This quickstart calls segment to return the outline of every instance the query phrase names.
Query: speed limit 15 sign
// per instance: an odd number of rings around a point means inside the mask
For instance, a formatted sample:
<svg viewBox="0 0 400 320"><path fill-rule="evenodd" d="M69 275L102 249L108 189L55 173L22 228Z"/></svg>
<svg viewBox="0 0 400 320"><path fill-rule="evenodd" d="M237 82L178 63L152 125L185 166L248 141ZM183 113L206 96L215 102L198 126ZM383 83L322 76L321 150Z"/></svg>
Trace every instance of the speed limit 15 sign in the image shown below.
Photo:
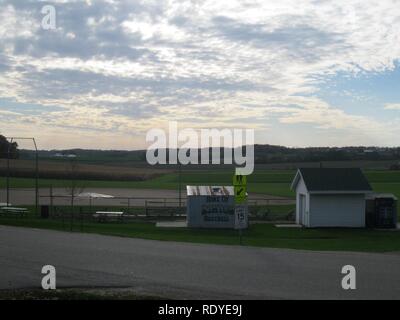
<svg viewBox="0 0 400 320"><path fill-rule="evenodd" d="M236 205L235 208L235 229L246 229L248 226L248 209L247 205Z"/></svg>

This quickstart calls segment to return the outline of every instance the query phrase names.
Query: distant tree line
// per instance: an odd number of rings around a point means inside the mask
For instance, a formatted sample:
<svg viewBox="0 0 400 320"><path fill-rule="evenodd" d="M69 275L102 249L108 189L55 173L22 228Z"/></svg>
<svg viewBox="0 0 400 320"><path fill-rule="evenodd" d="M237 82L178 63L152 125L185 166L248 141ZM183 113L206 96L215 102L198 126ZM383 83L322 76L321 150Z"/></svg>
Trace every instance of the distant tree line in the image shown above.
<svg viewBox="0 0 400 320"><path fill-rule="evenodd" d="M264 145L257 145L255 148L255 162L258 163L294 162L308 162L331 161L373 160L400 160L400 148L398 147L393 148L373 147L318 147L296 148L290 148L278 146Z"/></svg>
<svg viewBox="0 0 400 320"><path fill-rule="evenodd" d="M270 145L255 145L255 164L261 164L278 163L301 162L340 161L367 160L400 160L400 147L367 147L363 146L343 147L319 147L291 148L282 146ZM43 150L39 151L39 155L40 159L48 159L65 161L65 159L55 157L57 153L76 155L78 162L99 164L106 163L113 163L119 165L129 165L133 163L146 163L146 150L136 150L132 151L116 150L95 150L74 149L70 150ZM19 150L20 159L34 159L34 152L30 150ZM220 148L220 155L222 160L224 156L224 149ZM199 164L202 150L198 150ZM210 148L209 155L210 161L212 153ZM245 154L244 147L241 153ZM167 160L169 154L167 151Z"/></svg>

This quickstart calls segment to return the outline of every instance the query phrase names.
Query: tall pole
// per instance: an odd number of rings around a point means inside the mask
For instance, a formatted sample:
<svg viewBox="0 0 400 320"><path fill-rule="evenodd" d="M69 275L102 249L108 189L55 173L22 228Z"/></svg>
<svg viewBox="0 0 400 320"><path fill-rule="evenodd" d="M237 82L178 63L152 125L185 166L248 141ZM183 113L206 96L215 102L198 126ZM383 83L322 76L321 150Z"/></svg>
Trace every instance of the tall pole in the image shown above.
<svg viewBox="0 0 400 320"><path fill-rule="evenodd" d="M181 197L182 199L181 192L181 164L178 158L178 172L179 188L179 208L181 208Z"/></svg>
<svg viewBox="0 0 400 320"><path fill-rule="evenodd" d="M70 229L71 233L73 229L74 217L74 207L75 185L75 176L74 169L75 171L74 164L74 160L72 157L70 161L71 169L71 179L72 177L71 184L71 208L70 225Z"/></svg>
<svg viewBox="0 0 400 320"><path fill-rule="evenodd" d="M50 185L50 215L51 217L55 216L53 214L53 187L54 186Z"/></svg>
<svg viewBox="0 0 400 320"><path fill-rule="evenodd" d="M35 139L36 138L32 138L34 143L35 149L35 167L36 171L35 176L35 206L36 216L40 215L39 214L39 194L38 183L39 175L38 156L38 152L37 145Z"/></svg>
<svg viewBox="0 0 400 320"><path fill-rule="evenodd" d="M9 144L8 143L7 154L7 170L6 187L6 204L7 208L9 206L9 202L10 184L9 179L10 181L10 150L12 143L13 139L12 138Z"/></svg>

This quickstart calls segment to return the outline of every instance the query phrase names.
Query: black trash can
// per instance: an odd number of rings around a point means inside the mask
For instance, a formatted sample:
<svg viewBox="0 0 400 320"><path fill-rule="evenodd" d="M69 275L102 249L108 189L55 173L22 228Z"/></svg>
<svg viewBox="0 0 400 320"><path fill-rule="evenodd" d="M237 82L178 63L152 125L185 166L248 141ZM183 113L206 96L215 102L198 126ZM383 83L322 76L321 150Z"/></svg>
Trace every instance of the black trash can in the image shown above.
<svg viewBox="0 0 400 320"><path fill-rule="evenodd" d="M47 205L42 205L41 208L41 218L46 219L50 218L49 217L49 206Z"/></svg>

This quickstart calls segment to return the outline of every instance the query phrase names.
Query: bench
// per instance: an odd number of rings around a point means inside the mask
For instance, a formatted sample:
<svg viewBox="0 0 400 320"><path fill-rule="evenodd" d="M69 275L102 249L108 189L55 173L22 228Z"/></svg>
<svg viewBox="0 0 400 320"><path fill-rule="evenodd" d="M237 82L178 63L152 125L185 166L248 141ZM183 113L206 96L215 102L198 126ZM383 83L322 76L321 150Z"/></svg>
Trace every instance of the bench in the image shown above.
<svg viewBox="0 0 400 320"><path fill-rule="evenodd" d="M95 212L97 213L93 214L93 218L97 219L100 222L104 222L112 220L115 220L122 221L124 213L120 211L116 212L104 211L97 211Z"/></svg>
<svg viewBox="0 0 400 320"><path fill-rule="evenodd" d="M0 202L0 207L5 207L12 206L12 204L10 203Z"/></svg>
<svg viewBox="0 0 400 320"><path fill-rule="evenodd" d="M25 214L29 212L27 208L11 207L1 207L0 210L0 212L5 213L9 213L17 215L20 215L21 217Z"/></svg>

